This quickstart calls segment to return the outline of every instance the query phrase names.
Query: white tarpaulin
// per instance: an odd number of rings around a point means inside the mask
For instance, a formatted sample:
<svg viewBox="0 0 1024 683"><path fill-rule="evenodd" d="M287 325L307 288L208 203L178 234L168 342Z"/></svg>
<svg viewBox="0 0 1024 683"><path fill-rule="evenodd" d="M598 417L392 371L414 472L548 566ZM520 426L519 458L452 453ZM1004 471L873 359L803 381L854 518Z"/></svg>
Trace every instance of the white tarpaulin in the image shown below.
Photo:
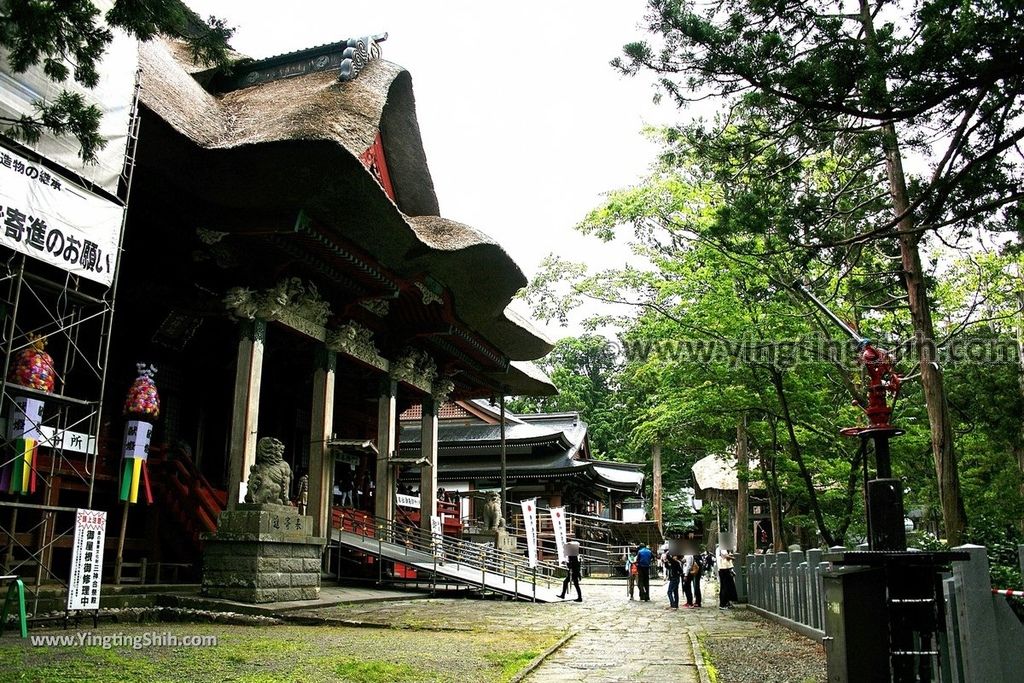
<svg viewBox="0 0 1024 683"><path fill-rule="evenodd" d="M85 509L77 509L72 550L71 568L68 586L67 610L99 609L100 593L107 512Z"/></svg>
<svg viewBox="0 0 1024 683"><path fill-rule="evenodd" d="M523 518L527 543L529 566L534 569L538 564L537 537L537 531L536 498L521 501L521 505L523 512Z"/></svg>
<svg viewBox="0 0 1024 683"><path fill-rule="evenodd" d="M98 151L96 163L84 163L79 155L80 145L73 136L55 136L45 131L38 143L25 144L44 157L82 176L113 195L117 194L119 178L123 168L138 59L137 41L120 31L114 31L114 38L97 67L100 78L97 88L87 89L69 77L64 83L56 83L47 78L39 64L21 73L13 73L4 50L0 48L0 116L17 120L21 115L37 116L35 101L51 102L64 90L82 95L86 104L98 107L102 113L98 132L107 145ZM113 0L92 0L102 17L113 5Z"/></svg>
<svg viewBox="0 0 1024 683"><path fill-rule="evenodd" d="M0 147L0 244L78 276L110 286L115 271L124 207L96 194L8 149Z"/></svg>
<svg viewBox="0 0 1024 683"><path fill-rule="evenodd" d="M553 533L556 544L559 564L563 563L567 561L565 549L567 538L565 511L565 507L558 507L549 509L552 520Z"/></svg>

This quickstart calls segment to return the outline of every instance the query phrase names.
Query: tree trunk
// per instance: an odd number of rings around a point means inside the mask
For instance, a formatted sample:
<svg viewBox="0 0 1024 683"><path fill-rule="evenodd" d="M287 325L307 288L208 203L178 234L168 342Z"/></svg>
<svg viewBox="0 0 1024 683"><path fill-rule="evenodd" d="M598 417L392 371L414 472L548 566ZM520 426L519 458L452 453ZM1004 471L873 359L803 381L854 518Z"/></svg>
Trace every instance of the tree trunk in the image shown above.
<svg viewBox="0 0 1024 683"><path fill-rule="evenodd" d="M811 508L819 533L829 547L836 545L833 535L826 526L811 476L806 466L799 443L796 437L786 395L784 391L783 380L781 373L773 369L769 371L782 411L782 416L787 428L791 453L798 466L799 471L808 493Z"/></svg>
<svg viewBox="0 0 1024 683"><path fill-rule="evenodd" d="M938 366L934 331L929 300L918 247L920 236L913 232L916 223L910 212L907 188L895 126L890 122L881 127L883 148L894 216L903 216L898 225L899 235L898 239L913 328L915 332L915 349L920 360L921 382L930 426L932 450L947 542L952 546L961 545L967 522L961 492L957 465L953 445L951 417L947 402L942 373ZM867 0L860 0L861 15L867 49L872 56L877 56L875 37L871 11ZM877 86L884 93L884 80Z"/></svg>
<svg viewBox="0 0 1024 683"><path fill-rule="evenodd" d="M1020 395L1024 399L1024 314L1018 320L1017 329L1018 363L1018 379ZM1019 426L1020 430L1018 442L1013 449L1021 472L1024 473L1024 414ZM1024 292L1018 295L1019 308L1024 312ZM1020 530L1024 533L1024 518L1018 522ZM1020 494L1024 499L1024 480L1020 486ZM1022 274L1018 269L1018 275Z"/></svg>
<svg viewBox="0 0 1024 683"><path fill-rule="evenodd" d="M662 529L663 519L662 482L661 453L661 448L660 443L656 443L651 446L652 462L652 479L653 517L657 524L659 531Z"/></svg>
<svg viewBox="0 0 1024 683"><path fill-rule="evenodd" d="M918 246L918 236L901 231L913 229L913 220L907 216L900 224L901 233L899 241L910 311L915 332L915 348L920 360L921 382L930 426L932 450L947 542L952 546L961 545L967 524L954 449L950 411L947 403L943 375L938 365L934 330ZM899 152L896 146L895 131L891 124L886 124L885 129L887 166L889 172L894 211L897 215L905 212L909 205Z"/></svg>
<svg viewBox="0 0 1024 683"><path fill-rule="evenodd" d="M737 426L737 438L736 445L738 486L737 491L736 538L735 560L737 565L744 567L747 553L751 552L749 540L750 535L748 482L749 476L749 467L748 446L746 428L746 414L741 414Z"/></svg>

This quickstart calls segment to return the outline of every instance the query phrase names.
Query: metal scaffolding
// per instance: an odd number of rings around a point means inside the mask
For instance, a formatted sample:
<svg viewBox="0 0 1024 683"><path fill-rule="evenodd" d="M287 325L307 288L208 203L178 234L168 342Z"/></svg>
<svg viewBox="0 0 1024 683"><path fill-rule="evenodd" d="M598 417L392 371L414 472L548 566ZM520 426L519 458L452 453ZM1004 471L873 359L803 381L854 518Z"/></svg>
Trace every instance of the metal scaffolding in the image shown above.
<svg viewBox="0 0 1024 683"><path fill-rule="evenodd" d="M0 492L0 573L25 575L34 572L34 606L38 605L40 586L46 583L67 587L67 581L52 566L54 548L74 532L76 508L92 506L103 433L103 404L120 258L116 261L110 286L93 282L0 246L0 344L4 350L0 389L2 395L0 470L18 459L6 420L17 397L43 402L42 416L26 416L27 425L38 437L39 454L32 461L29 476L35 480L35 492L27 494ZM10 381L9 375L17 356L39 337L46 339L53 359L54 391L42 391ZM139 122L138 109L139 79L137 74L119 195L115 200L127 208L135 162ZM77 492L75 508L60 505L61 488ZM123 241L125 212L117 249L120 257Z"/></svg>

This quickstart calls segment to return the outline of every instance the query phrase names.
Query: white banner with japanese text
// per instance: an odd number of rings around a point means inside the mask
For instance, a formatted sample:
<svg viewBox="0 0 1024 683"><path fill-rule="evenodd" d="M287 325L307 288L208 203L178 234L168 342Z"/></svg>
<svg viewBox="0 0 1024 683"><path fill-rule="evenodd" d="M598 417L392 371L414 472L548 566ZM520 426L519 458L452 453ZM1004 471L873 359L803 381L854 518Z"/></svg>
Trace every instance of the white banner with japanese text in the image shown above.
<svg viewBox="0 0 1024 683"><path fill-rule="evenodd" d="M565 549L567 538L565 511L565 507L558 507L549 509L552 520L553 533L556 544L559 564L567 562Z"/></svg>
<svg viewBox="0 0 1024 683"><path fill-rule="evenodd" d="M105 285L111 284L118 257L118 250L124 207L89 191L58 174L7 149L0 146L0 244L71 273Z"/></svg>
<svg viewBox="0 0 1024 683"><path fill-rule="evenodd" d="M68 587L67 610L99 609L100 593L107 512L87 509L77 509L72 549L71 568Z"/></svg>
<svg viewBox="0 0 1024 683"><path fill-rule="evenodd" d="M420 509L420 496L413 496L405 494L396 494L396 502L398 506L413 509Z"/></svg>
<svg viewBox="0 0 1024 683"><path fill-rule="evenodd" d="M537 567L538 563L536 498L521 501L525 532L526 536L529 562L529 566L533 568Z"/></svg>
<svg viewBox="0 0 1024 683"><path fill-rule="evenodd" d="M433 515L430 517L431 529L431 534L433 554L436 559L443 563L444 556L443 537L443 516Z"/></svg>

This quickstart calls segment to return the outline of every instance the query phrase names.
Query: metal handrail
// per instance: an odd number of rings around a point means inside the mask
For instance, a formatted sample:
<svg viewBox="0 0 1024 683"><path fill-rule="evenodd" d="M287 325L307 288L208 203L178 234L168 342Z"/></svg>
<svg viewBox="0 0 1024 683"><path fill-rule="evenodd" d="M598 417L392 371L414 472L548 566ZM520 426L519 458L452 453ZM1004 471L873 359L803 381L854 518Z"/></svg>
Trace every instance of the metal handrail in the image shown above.
<svg viewBox="0 0 1024 683"><path fill-rule="evenodd" d="M457 568L477 569L481 571L480 588L486 588L486 578L488 574L495 574L512 579L517 588L521 576L531 576L535 590L537 580L542 579L549 589L552 582L559 579L554 575L561 569L557 565L547 562L539 562L537 568L532 568L525 557L508 551L447 536L442 536L440 546L435 553L435 538L430 532L413 525L404 525L388 519L366 516L374 521L371 527L364 518L353 515L344 509L341 514L342 530L347 519L354 534L377 540L379 555L383 556L383 542L404 547L407 557L413 552L421 553L436 560L439 554L441 564L453 564ZM414 561L422 561L427 558L419 558Z"/></svg>

